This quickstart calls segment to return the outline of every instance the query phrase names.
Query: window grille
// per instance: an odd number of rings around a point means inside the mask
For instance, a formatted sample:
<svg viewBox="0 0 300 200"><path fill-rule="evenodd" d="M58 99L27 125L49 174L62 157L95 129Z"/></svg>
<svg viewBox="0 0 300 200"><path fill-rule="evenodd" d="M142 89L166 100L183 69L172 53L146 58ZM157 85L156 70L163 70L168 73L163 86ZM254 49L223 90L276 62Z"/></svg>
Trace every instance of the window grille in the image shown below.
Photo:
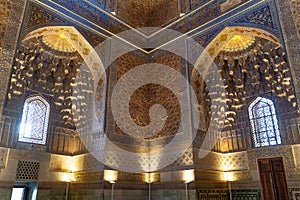
<svg viewBox="0 0 300 200"><path fill-rule="evenodd" d="M24 104L22 118L19 132L19 136L18 141L23 142L39 144L43 144L42 145L46 144L47 132L49 119L50 107L49 103L42 97L40 96L34 96L26 99Z"/></svg>
<svg viewBox="0 0 300 200"><path fill-rule="evenodd" d="M251 126L252 135L254 143L254 146L257 147L277 145L281 144L281 135L280 135L278 123L274 105L272 101L268 99L260 97L257 97L250 105L248 109Z"/></svg>

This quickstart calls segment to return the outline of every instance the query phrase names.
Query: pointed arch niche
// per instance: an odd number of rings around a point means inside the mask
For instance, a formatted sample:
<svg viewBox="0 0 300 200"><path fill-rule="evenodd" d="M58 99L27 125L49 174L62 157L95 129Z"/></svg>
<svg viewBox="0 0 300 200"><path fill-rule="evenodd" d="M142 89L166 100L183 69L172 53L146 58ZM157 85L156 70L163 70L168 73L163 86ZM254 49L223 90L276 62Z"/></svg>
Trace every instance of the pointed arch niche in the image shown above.
<svg viewBox="0 0 300 200"><path fill-rule="evenodd" d="M248 106L253 96L267 96L277 101L272 104L266 100L272 106L281 105L279 108L286 108L278 110L278 115L285 116L285 120L290 120L296 110L297 105L293 86L291 73L288 65L285 51L282 45L276 37L269 32L259 29L248 27L226 27L205 48L206 52L199 56L192 74L194 85L203 85L203 77L199 77L196 70L204 72L209 72L206 78L204 87L196 94L207 104L200 105L206 112L205 116L210 116L210 102L215 101L226 102L225 115L225 120L219 123L224 125L221 132L214 136L218 140L214 147L214 151L221 152L233 152L245 150L260 146L267 146L267 143L262 143L257 140L261 136L256 136L256 140L252 140L251 133L251 124L248 115ZM209 91L206 85L211 85L212 79L208 77L210 72L208 70L211 65L216 63L217 71L221 76L226 93L223 99L211 99L212 94ZM272 135L272 141L267 141L268 145L274 145L284 143L279 136L279 129L277 125L273 127L274 137ZM296 138L289 137L289 143L297 143ZM207 58L208 54L212 58L210 62ZM282 123L279 119L278 124ZM262 103L265 101L258 101Z"/></svg>
<svg viewBox="0 0 300 200"><path fill-rule="evenodd" d="M100 124L97 128L102 132L104 131L104 124L106 93L106 75L103 63L94 49L80 33L78 30L71 26L51 26L38 29L28 34L22 41L17 52L7 97L7 110L13 110L16 105L24 106L17 99L26 98L26 94L31 91L35 94L43 93L53 99L50 105L51 109L51 113L49 125L49 142L47 142L48 149L52 153L75 154L82 153L86 151L80 139L77 130L88 126L92 117L91 113L96 113L96 118Z"/></svg>

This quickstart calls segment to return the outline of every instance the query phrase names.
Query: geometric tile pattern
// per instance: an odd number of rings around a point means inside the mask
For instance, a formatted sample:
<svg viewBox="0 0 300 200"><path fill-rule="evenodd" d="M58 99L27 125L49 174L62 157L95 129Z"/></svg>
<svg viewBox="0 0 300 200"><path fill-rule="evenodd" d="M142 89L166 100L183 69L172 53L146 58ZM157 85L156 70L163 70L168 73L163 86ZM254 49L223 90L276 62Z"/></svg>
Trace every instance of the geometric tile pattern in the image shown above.
<svg viewBox="0 0 300 200"><path fill-rule="evenodd" d="M197 190L197 199L202 200L212 199L215 200L225 200L229 199L228 196L227 191L225 190Z"/></svg>
<svg viewBox="0 0 300 200"><path fill-rule="evenodd" d="M36 180L38 179L38 175L40 167L40 163L39 162L29 161L18 161L17 171L16 176L16 180Z"/></svg>
<svg viewBox="0 0 300 200"><path fill-rule="evenodd" d="M196 168L198 169L205 170L226 171L243 171L248 169L248 163L246 154L246 150L242 152L230 153L224 153L210 152L204 157L199 159L199 157L197 160L197 154L199 153L194 153L195 163Z"/></svg>
<svg viewBox="0 0 300 200"><path fill-rule="evenodd" d="M113 152L106 152L105 159L105 164L113 168L117 168L120 166L126 166L127 169L131 169L135 172L137 171L136 170L148 172L151 171L156 171L160 166L164 166L162 167L169 165L166 163L171 163L175 161L179 156L180 158L180 152L174 151L176 152L167 152L169 156L159 155L156 152L154 155L146 154L142 154L138 156L131 158L131 160L127 157L122 157L119 155ZM191 162L190 159L192 157L187 158L187 162Z"/></svg>
<svg viewBox="0 0 300 200"><path fill-rule="evenodd" d="M242 170L247 170L247 160L246 153L244 152L240 152L238 153L234 153L222 154L222 165L221 165L224 171L231 170L229 171Z"/></svg>
<svg viewBox="0 0 300 200"><path fill-rule="evenodd" d="M91 182L97 180L95 181L99 181L103 180L103 171L92 171L90 172L80 172L74 173L74 181L77 182Z"/></svg>
<svg viewBox="0 0 300 200"><path fill-rule="evenodd" d="M232 198L235 200L252 200L256 199L257 200L261 199L261 194L260 190L233 190L232 193Z"/></svg>
<svg viewBox="0 0 300 200"><path fill-rule="evenodd" d="M292 11L295 23L296 26L299 34L298 36L299 38L300 32L300 0L289 0L290 4L291 11Z"/></svg>
<svg viewBox="0 0 300 200"><path fill-rule="evenodd" d="M257 158L266 158L279 157L283 157L284 164L285 166L287 178L288 177L298 176L299 174L296 169L293 155L292 148L292 147L288 145L286 146L275 146L272 148L258 148L250 150L247 151L247 155L249 164L249 169L252 170L256 170L257 168Z"/></svg>
<svg viewBox="0 0 300 200"><path fill-rule="evenodd" d="M289 189L290 195L292 200L299 200L300 198L300 188L291 188Z"/></svg>
<svg viewBox="0 0 300 200"><path fill-rule="evenodd" d="M194 156L195 164L194 164L197 169L206 170L211 170L222 171L221 166L222 168L222 154L214 152L211 152L207 153L207 155L202 158L199 158L198 154L199 155L201 154L201 150L200 149L199 153L194 153Z"/></svg>
<svg viewBox="0 0 300 200"><path fill-rule="evenodd" d="M4 36L6 31L6 27L9 21L11 12L11 1L5 0L0 0L0 19L1 17L0 24L0 54L2 54L2 48Z"/></svg>
<svg viewBox="0 0 300 200"><path fill-rule="evenodd" d="M188 166L193 165L193 154L192 149L188 149L181 157L177 159L175 163L177 163L174 165L181 166Z"/></svg>

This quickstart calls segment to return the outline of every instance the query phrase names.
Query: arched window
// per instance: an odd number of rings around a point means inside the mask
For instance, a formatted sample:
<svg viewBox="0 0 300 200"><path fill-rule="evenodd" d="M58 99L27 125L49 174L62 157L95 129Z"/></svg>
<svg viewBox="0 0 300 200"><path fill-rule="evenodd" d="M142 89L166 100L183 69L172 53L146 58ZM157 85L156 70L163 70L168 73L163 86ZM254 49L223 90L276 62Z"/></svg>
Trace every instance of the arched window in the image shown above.
<svg viewBox="0 0 300 200"><path fill-rule="evenodd" d="M281 144L281 138L279 130L278 123L277 119L274 105L272 101L268 99L260 97L257 97L250 105L248 109L251 126L252 135L255 147L268 146Z"/></svg>
<svg viewBox="0 0 300 200"><path fill-rule="evenodd" d="M50 107L49 103L42 97L40 96L34 96L26 99L24 104L22 118L19 132L19 136L18 141L38 144L42 144L42 145L46 144L47 132L49 119Z"/></svg>

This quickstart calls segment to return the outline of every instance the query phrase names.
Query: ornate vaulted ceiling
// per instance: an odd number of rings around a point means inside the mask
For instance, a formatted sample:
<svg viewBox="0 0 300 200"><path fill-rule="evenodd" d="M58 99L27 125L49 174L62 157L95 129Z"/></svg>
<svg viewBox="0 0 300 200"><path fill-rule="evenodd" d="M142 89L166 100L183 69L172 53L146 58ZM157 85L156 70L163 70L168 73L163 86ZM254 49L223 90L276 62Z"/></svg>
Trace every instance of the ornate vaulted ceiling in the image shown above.
<svg viewBox="0 0 300 200"><path fill-rule="evenodd" d="M118 2L117 7L117 13L116 11L117 16L124 20L126 22L136 27L159 27L177 17L179 17L180 12L179 7L178 0L148 0L144 1L136 0L124 0Z"/></svg>
<svg viewBox="0 0 300 200"><path fill-rule="evenodd" d="M23 38L28 33L35 29L49 25L66 23L66 21L72 21L80 27L75 27L83 33L93 46L98 45L101 41L98 35L107 37L130 29L133 27L145 27L149 26L164 27L176 30L185 33L192 33L198 27L204 28L202 24L208 23L211 20L227 13L245 12L255 5L259 5L269 1L263 0L256 0L252 1L246 0L210 0L193 0L189 1L185 0L173 0L169 1L149 0L145 1L131 0L118 1L114 0L85 0L81 1L53 0L40 0L38 1L30 1L27 13L25 18L26 22L24 25ZM11 11L10 1L0 1L0 14L2 19L0 25L1 29L0 36L0 49L4 35L7 21ZM299 10L300 0L289 0L291 9L295 18L295 22L299 32L300 28L299 19ZM259 15L265 14L264 18L269 21L266 17L267 9L261 13L257 12L248 15L253 19L257 19L254 21L259 21ZM80 30L85 25L92 27L92 33L85 30ZM247 23L246 18L238 22ZM68 25L75 25L69 22ZM261 25L266 22L261 21Z"/></svg>
<svg viewBox="0 0 300 200"><path fill-rule="evenodd" d="M80 46L84 53L86 49L82 42L74 38L82 36L82 40L91 45L87 52L105 40L117 35L126 43L136 47L144 52L137 51L132 54L127 54L121 57L114 63L116 72L110 72L110 76L119 79L130 69L142 64L150 62L160 63L171 66L177 71L181 71L185 67L180 58L172 54L160 55L160 50L154 49L180 37L180 35L167 35L159 29L151 32L131 29L145 27L156 27L172 29L190 37L206 48L217 64L227 85L227 96L232 100L228 102L227 117L225 124L229 129L239 122L236 118L248 97L252 95L246 91L273 91L283 101L289 102L292 110L296 104L290 81L285 58L280 45L281 35L276 13L272 12L274 8L271 0L147 0L143 1L139 0L97 0L30 0L28 6L21 35L22 43L16 55L8 96L7 109L14 110L20 97L27 95L26 88L46 93L53 95L54 112L53 125L62 129L75 130L75 123L81 123L89 115L83 114L76 118L72 110L78 109L71 103L71 99L82 105L81 113L88 111L82 99L92 93L92 83L85 85L80 82L84 88L83 95L76 94L74 89L76 76L80 72L79 68L85 57L77 51ZM180 112L177 100L167 89L153 84L148 84L135 92L130 102L130 115L137 125L146 126L149 122L148 110L153 104L162 103L167 109L167 120L164 129L151 138L145 138L156 140L173 136L179 130ZM210 97L203 80L196 74L193 81L200 102L199 109L205 117L210 111ZM68 37L72 42L68 42L66 35L60 33L54 29L52 34L45 34L41 30L46 27L57 27L74 27L78 34L68 32ZM269 72L270 76L261 78L261 72L256 68L252 71L248 69L248 62L255 66L258 62L267 63L264 70ZM122 143L127 135L118 127L109 128L111 135L116 134ZM281 67L287 74L279 75L287 79L274 80L278 75L276 70ZM8 15L10 7L8 1L2 5L0 0L0 6L4 8L3 15ZM205 130L210 118L201 118L201 128ZM83 68L83 79L87 79L93 72ZM36 36L25 42L24 38L34 32L38 32ZM129 30L133 31L129 38L119 34ZM154 48L144 48L138 44L155 44ZM270 48L264 49L265 41L271 41ZM278 67L274 69L267 64L274 61ZM267 83L263 88L258 87L263 81ZM101 60L105 62L105 56L99 55ZM226 152L231 148L217 150ZM5 19L0 25L5 27ZM74 48L74 40L79 44ZM98 92L100 100L103 92ZM101 82L97 84L104 90ZM141 140L134 138L138 144ZM247 29L241 27L252 27ZM59 135L59 131L54 132Z"/></svg>
<svg viewBox="0 0 300 200"><path fill-rule="evenodd" d="M100 1L84 0L82 1L40 0L38 1L32 1L29 6L24 27L23 36L35 29L54 24L55 25L64 23L76 27L88 39L90 43L94 43L94 39L100 36L106 38L111 36L134 28L149 27L156 27L172 29L176 31L190 35L200 30L204 31L217 19L226 19L224 14L233 16L239 12L248 12L253 15L247 15L249 19L243 19L250 22L250 16L264 21L269 19L269 8L262 9L256 13L252 13L251 7L267 3L267 1L261 0L227 0L194 0L190 1L184 0L153 0L141 1L135 0L113 1L114 0ZM143 30L136 30L137 36L151 40L156 40L160 33L159 29L153 31L147 32ZM136 45L135 39L129 38L123 38L126 42ZM168 37L164 42L167 42L174 39L173 35ZM274 25L263 22L260 24L272 27ZM88 26L90 31L84 30ZM265 15L260 19L261 14ZM260 23L256 21L251 23Z"/></svg>

